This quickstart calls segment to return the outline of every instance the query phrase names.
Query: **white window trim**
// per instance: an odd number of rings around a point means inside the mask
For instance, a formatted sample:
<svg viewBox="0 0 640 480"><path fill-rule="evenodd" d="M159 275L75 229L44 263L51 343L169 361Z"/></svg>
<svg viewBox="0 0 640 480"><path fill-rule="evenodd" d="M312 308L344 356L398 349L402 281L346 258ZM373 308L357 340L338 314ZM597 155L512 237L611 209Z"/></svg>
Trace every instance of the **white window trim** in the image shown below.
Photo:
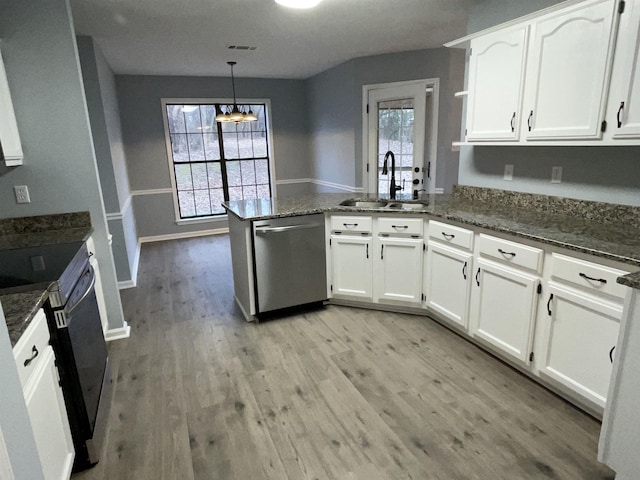
<svg viewBox="0 0 640 480"><path fill-rule="evenodd" d="M180 215L177 186L175 177L166 106L169 104L182 104L186 105L191 104L233 104L233 99L227 98L161 98L161 105L165 137L165 146L174 206L174 214L176 224L180 225L209 222L226 219L226 215L218 215L206 217L188 218L181 218ZM272 197L275 197L276 190L275 157L273 137L273 131L271 115L271 99L243 98L239 98L235 101L239 104L265 104L267 108L265 110L265 117L267 125L269 146L269 161L270 189Z"/></svg>
<svg viewBox="0 0 640 480"><path fill-rule="evenodd" d="M369 116L367 112L367 106L370 92L379 89L409 85L424 85L425 89L432 88L433 101L432 107L425 112L427 116L426 121L432 121L431 133L425 137L425 154L431 162L431 172L433 181L432 186L433 191L429 193L435 193L436 188L438 145L438 131L440 82L440 78L430 78L417 80L384 83L378 84L363 85L362 90L362 150L363 154L362 161L362 184L366 192L377 191L377 187L370 185L370 177L367 171L367 164L369 160Z"/></svg>

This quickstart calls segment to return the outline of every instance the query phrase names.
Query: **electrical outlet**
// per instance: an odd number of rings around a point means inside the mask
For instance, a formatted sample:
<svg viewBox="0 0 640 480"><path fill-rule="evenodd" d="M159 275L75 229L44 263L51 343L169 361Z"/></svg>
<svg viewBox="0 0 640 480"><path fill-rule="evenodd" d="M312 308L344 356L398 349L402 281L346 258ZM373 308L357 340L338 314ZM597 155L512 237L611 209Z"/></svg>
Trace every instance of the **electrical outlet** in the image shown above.
<svg viewBox="0 0 640 480"><path fill-rule="evenodd" d="M44 257L40 255L35 256L29 258L31 263L32 269L34 272L47 270L46 269L44 259Z"/></svg>
<svg viewBox="0 0 640 480"><path fill-rule="evenodd" d="M31 202L29 193L28 188L25 184L21 186L14 186L14 189L16 200L18 204L29 203Z"/></svg>
<svg viewBox="0 0 640 480"><path fill-rule="evenodd" d="M514 165L505 165L504 170L504 175L503 179L506 181L512 181L513 179Z"/></svg>
<svg viewBox="0 0 640 480"><path fill-rule="evenodd" d="M552 167L551 183L559 184L562 183L562 172L563 168L559 166L554 166L556 167Z"/></svg>

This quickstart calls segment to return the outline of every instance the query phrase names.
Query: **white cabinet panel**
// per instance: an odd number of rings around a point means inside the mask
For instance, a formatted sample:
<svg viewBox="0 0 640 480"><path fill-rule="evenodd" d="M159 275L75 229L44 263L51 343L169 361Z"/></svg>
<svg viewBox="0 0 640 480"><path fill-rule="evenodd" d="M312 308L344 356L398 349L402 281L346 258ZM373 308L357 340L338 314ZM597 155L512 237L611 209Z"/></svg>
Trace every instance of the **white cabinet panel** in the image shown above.
<svg viewBox="0 0 640 480"><path fill-rule="evenodd" d="M422 239L399 238L379 238L376 243L375 278L374 282L375 296L376 301L390 301L408 303L420 305L422 296L422 266L423 244Z"/></svg>
<svg viewBox="0 0 640 480"><path fill-rule="evenodd" d="M541 139L585 139L601 137L600 124L603 119L604 90L609 68L611 36L616 3L609 0L591 1L542 17L533 24L531 34L531 44L527 67L523 121L526 130L525 135L528 140Z"/></svg>
<svg viewBox="0 0 640 480"><path fill-rule="evenodd" d="M354 298L361 300L373 300L373 255L371 237L357 237L337 235L332 235L330 247L332 280L332 296Z"/></svg>
<svg viewBox="0 0 640 480"><path fill-rule="evenodd" d="M523 83L528 27L524 26L514 30L503 31L477 38L471 42L471 55L469 63L469 96L467 109L467 141L506 140L517 140L519 136Z"/></svg>
<svg viewBox="0 0 640 480"><path fill-rule="evenodd" d="M537 307L537 288L539 284L538 277L479 258L477 262L474 281L476 286L476 290L471 308L472 313L471 332L474 336L478 337L490 343L521 362L528 363L531 347Z"/></svg>
<svg viewBox="0 0 640 480"><path fill-rule="evenodd" d="M608 119L610 123L614 139L635 138L640 138L640 62L638 57L640 53L640 2L628 0L625 4L625 11L620 17L620 22L609 99L609 112Z"/></svg>
<svg viewBox="0 0 640 480"><path fill-rule="evenodd" d="M438 313L466 330L468 326L468 315L472 276L473 276L472 254L430 241L426 258L425 273L426 304L428 308Z"/></svg>
<svg viewBox="0 0 640 480"><path fill-rule="evenodd" d="M614 356L614 348L617 341L623 306L618 305L556 285L551 284L548 311L550 320L545 337L543 364L541 368L542 373L600 406L605 407Z"/></svg>
<svg viewBox="0 0 640 480"><path fill-rule="evenodd" d="M6 164L9 166L22 165L23 153L19 134L12 101L3 60L0 52L0 141Z"/></svg>

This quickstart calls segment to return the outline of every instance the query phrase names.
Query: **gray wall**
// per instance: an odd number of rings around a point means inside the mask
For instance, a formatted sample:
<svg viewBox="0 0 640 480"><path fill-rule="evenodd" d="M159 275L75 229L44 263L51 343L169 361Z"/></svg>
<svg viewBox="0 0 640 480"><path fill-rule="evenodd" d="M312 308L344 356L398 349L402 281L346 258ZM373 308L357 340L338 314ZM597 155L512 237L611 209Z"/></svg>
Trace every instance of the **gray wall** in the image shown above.
<svg viewBox="0 0 640 480"><path fill-rule="evenodd" d="M457 181L458 153L451 151L451 142L459 138L460 120L460 102L453 97L454 92L463 88L464 53L456 50L438 48L356 58L308 79L309 98L312 171L315 178L341 184L362 186L362 89L363 85L434 78L440 78L438 149L437 161L438 165L436 186L448 190Z"/></svg>
<svg viewBox="0 0 640 480"><path fill-rule="evenodd" d="M98 259L100 266L110 329L123 326L123 316L112 255L107 240L107 228L80 69L73 26L68 2L64 0L3 0L0 18L0 35L3 55L25 156L24 165L0 173L0 217L4 218L78 211L90 211ZM13 185L28 185L33 202L20 205L16 204L13 194Z"/></svg>
<svg viewBox="0 0 640 480"><path fill-rule="evenodd" d="M130 207L130 188L122 138L120 118L115 87L115 77L101 51L92 38L85 36L77 37L79 56L81 65L94 145L102 189L103 198L108 216L108 228L113 237L112 248L118 280L124 282L132 280L137 244L137 236L133 211Z"/></svg>
<svg viewBox="0 0 640 480"><path fill-rule="evenodd" d="M640 205L640 164L637 160L640 156L640 147L499 147L478 146L461 148L459 178L460 184L569 197L578 199L635 205ZM526 2L515 2L507 0L488 0L474 10L469 17L468 32L472 33L547 7L560 2L552 0L534 0ZM563 166L563 184L550 184L552 166ZM501 180L505 164L514 164L514 177L512 182Z"/></svg>
<svg viewBox="0 0 640 480"><path fill-rule="evenodd" d="M171 188L170 173L168 165L161 102L161 98L232 98L231 78L160 76L126 76L116 76L117 91L131 191ZM298 80L251 79L236 78L236 89L239 99L270 99L272 110L273 154L276 166L275 179L309 178L308 149L308 126L306 108L305 82ZM159 193L151 195L135 195L133 203L138 231L140 237L171 234L226 227L226 220L186 225L176 225L171 193Z"/></svg>
<svg viewBox="0 0 640 480"><path fill-rule="evenodd" d="M10 342L2 308L0 303L0 383L2 390L0 396L0 426L13 472L16 480L27 479L39 480L44 478L23 394Z"/></svg>

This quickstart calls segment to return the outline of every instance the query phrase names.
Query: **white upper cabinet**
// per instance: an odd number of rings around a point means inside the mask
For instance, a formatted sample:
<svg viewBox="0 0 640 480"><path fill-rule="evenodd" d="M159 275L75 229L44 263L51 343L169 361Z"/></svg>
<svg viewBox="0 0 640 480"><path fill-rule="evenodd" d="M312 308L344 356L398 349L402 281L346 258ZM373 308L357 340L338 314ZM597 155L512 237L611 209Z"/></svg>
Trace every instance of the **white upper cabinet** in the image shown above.
<svg viewBox="0 0 640 480"><path fill-rule="evenodd" d="M640 2L634 2L626 1L624 12L620 17L619 29L609 98L608 119L613 139L640 138L640 62L638 58L640 51Z"/></svg>
<svg viewBox="0 0 640 480"><path fill-rule="evenodd" d="M23 160L23 153L19 134L5 69L2 57L0 52L0 142L5 164L11 166L21 165ZM3 157L0 157L1 162Z"/></svg>
<svg viewBox="0 0 640 480"><path fill-rule="evenodd" d="M467 106L467 141L494 141L517 140L519 136L522 102L522 95L528 27L524 26L513 30L501 31L472 40L469 67L468 89L471 93Z"/></svg>
<svg viewBox="0 0 640 480"><path fill-rule="evenodd" d="M612 30L616 3L609 0L595 0L539 18L532 26L531 41L525 86L524 116L525 136L527 140L542 139L596 139L601 137L601 122L605 119L603 110L610 60Z"/></svg>

